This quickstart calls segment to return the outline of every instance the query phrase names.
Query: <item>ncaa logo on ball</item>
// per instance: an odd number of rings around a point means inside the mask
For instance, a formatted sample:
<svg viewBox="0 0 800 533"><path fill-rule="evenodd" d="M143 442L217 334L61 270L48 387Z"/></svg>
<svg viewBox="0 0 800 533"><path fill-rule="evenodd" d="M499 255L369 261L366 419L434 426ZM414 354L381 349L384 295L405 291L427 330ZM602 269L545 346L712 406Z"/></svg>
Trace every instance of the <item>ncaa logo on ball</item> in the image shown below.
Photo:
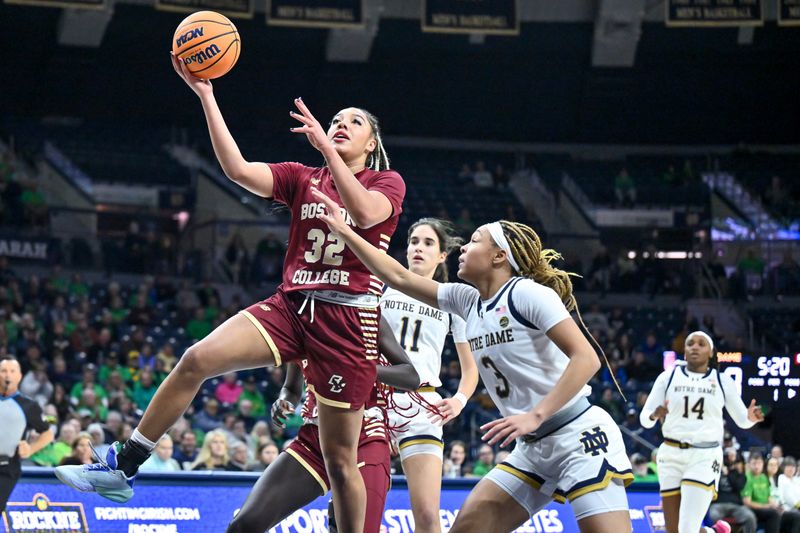
<svg viewBox="0 0 800 533"><path fill-rule="evenodd" d="M506 328L509 324L509 319L505 316L504 316L500 318L499 323L502 328Z"/></svg>

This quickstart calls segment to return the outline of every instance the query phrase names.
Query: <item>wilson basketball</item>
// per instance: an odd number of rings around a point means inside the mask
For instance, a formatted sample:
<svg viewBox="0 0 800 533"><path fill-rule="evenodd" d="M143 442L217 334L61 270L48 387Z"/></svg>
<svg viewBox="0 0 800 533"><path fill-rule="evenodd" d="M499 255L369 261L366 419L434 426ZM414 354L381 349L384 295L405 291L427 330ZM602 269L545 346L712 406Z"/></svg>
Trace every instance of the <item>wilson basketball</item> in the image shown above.
<svg viewBox="0 0 800 533"><path fill-rule="evenodd" d="M174 34L172 48L173 53L179 58L183 60L187 68L194 76L204 79L213 79L218 78L229 72L236 63L239 57L241 49L241 40L237 29L227 17L212 11L200 11L189 16L180 23Z"/></svg>

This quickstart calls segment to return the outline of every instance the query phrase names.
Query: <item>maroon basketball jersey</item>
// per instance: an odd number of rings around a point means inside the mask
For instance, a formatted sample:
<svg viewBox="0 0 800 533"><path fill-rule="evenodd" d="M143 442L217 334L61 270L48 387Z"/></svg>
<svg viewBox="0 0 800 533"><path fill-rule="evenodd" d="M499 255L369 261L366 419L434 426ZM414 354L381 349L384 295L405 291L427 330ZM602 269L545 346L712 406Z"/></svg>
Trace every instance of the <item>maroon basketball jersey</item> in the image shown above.
<svg viewBox="0 0 800 533"><path fill-rule="evenodd" d="M273 198L289 207L292 214L287 251L283 271L283 287L285 291L304 290L333 290L349 293L382 295L382 284L379 279L371 274L340 237L332 233L324 222L317 217L324 212L324 204L317 202L311 194L311 186L315 187L327 195L341 206L342 202L334 184L333 178L328 168L308 167L298 163L269 164L274 178ZM361 237L380 249L388 251L389 241L397 226L405 191L405 185L400 175L392 170L378 172L370 169L365 169L354 175L367 190L382 192L389 200L393 209L390 218L367 229L357 228L347 212L342 208L345 219Z"/></svg>

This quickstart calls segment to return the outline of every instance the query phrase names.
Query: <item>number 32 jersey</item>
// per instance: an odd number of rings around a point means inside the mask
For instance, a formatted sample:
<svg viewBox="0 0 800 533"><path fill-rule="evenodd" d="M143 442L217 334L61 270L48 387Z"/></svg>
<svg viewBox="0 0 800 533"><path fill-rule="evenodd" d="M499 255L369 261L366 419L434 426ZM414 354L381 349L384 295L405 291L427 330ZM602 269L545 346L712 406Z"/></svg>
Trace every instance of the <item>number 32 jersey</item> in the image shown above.
<svg viewBox="0 0 800 533"><path fill-rule="evenodd" d="M515 277L510 279L496 294L486 301L481 300L478 290L471 286L457 283L443 283L438 286L438 303L441 310L459 315L466 321L466 335L485 387L503 416L507 416L529 412L547 394L553 389L569 363L569 359L545 333L557 324L571 318L563 303L553 290L526 278ZM591 389L587 384L564 407L571 405L581 397L591 394Z"/></svg>
<svg viewBox="0 0 800 533"><path fill-rule="evenodd" d="M640 415L640 422L645 428L653 427L656 421L649 419L657 407L668 401L667 407L668 411L661 431L666 438L692 444L722 442L724 432L723 407L727 409L731 417L739 427L748 428L755 424L747 418L747 410L732 379L712 368L704 373L689 372L683 361L677 363L673 369L663 372L656 380Z"/></svg>
<svg viewBox="0 0 800 533"><path fill-rule="evenodd" d="M342 201L335 187L331 173L327 167L315 168L296 163L269 164L274 180L273 199L290 207L292 217L284 266L282 284L285 291L304 290L334 290L346 293L381 295L383 285L379 279L372 275L338 235L332 234L326 224L318 218L324 211L324 204L316 201L310 191L314 186L342 206ZM392 214L385 220L367 229L357 228L347 212L342 209L346 221L362 237L374 246L386 251L399 219L406 188L400 175L392 170L378 172L370 169L365 169L355 174L356 179L368 190L381 192L392 204Z"/></svg>

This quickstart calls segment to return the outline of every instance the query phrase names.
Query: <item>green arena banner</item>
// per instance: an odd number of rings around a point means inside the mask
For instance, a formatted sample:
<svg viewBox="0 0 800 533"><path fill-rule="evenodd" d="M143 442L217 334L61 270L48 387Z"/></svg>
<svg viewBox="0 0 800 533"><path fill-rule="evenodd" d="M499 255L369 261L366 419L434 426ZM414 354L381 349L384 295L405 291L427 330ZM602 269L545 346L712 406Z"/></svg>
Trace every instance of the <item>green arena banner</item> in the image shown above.
<svg viewBox="0 0 800 533"><path fill-rule="evenodd" d="M422 0L422 11L421 18L422 30L426 32L461 33L472 33L494 35L518 35L520 30L518 0Z"/></svg>
<svg viewBox="0 0 800 533"><path fill-rule="evenodd" d="M254 13L254 0L156 0L156 8L160 10L169 11L184 12L188 13L205 10L215 11L233 18L252 18Z"/></svg>
<svg viewBox="0 0 800 533"><path fill-rule="evenodd" d="M665 4L666 14L665 18L667 26L675 27L686 26L762 26L764 21L764 14L762 0L666 0Z"/></svg>
<svg viewBox="0 0 800 533"><path fill-rule="evenodd" d="M339 28L360 28L365 26L365 0L267 0L266 18L268 25L300 27Z"/></svg>
<svg viewBox="0 0 800 533"><path fill-rule="evenodd" d="M4 3L9 4L14 4L32 6L37 6L63 8L92 9L106 9L106 0L4 0Z"/></svg>
<svg viewBox="0 0 800 533"><path fill-rule="evenodd" d="M800 0L778 0L778 24L782 26L800 26Z"/></svg>

